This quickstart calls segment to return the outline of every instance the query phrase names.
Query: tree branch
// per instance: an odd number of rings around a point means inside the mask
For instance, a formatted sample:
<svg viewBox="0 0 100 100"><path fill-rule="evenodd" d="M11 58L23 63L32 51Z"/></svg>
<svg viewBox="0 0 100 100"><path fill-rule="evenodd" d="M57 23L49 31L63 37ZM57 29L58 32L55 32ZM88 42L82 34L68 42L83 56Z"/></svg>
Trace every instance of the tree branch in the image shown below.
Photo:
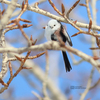
<svg viewBox="0 0 100 100"><path fill-rule="evenodd" d="M91 56L87 55L84 53L76 49L69 46L61 47L61 46L58 42L54 41L50 41L43 44L37 45L35 45L30 47L18 48L0 48L0 53L8 52L12 52L19 53L19 54L27 51L38 51L53 50L59 50L64 51L69 50L67 51L71 52L76 55L80 57L86 61L90 63L97 68L97 69L100 73L100 67L99 69L100 63L97 63Z"/></svg>
<svg viewBox="0 0 100 100"><path fill-rule="evenodd" d="M12 14L16 7L17 6L15 6L18 0L12 0L9 4L7 9L3 16L2 17L1 21L0 22L0 38L2 36L2 32L4 28L5 28L8 23L8 22L10 19ZM5 2L5 0L3 1L4 0L0 0L1 3Z"/></svg>
<svg viewBox="0 0 100 100"><path fill-rule="evenodd" d="M34 7L28 5L27 10L28 10L41 14L46 16L60 21L65 23L69 23L65 20L65 18L57 16L53 14L51 14L51 13L38 8L34 8ZM77 21L75 24L79 27L83 28L87 28L88 30L89 26L89 25L85 23L82 23ZM100 26L94 25L92 25L91 29L100 31ZM6 0L0 0L1 3L4 3L9 5L11 2ZM19 8L23 8L22 7L21 5L16 3L15 6ZM72 21L73 23L73 20L69 20ZM98 36L100 36L99 33Z"/></svg>

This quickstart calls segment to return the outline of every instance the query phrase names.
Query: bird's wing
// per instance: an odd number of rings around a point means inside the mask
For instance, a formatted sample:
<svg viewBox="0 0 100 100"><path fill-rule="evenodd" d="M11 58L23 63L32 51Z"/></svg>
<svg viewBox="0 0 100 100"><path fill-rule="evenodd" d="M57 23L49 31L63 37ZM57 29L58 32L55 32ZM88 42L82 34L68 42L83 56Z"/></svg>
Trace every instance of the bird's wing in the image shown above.
<svg viewBox="0 0 100 100"><path fill-rule="evenodd" d="M67 39L66 43L67 41L69 45L72 46L73 45L71 40L67 32L63 26L63 33Z"/></svg>

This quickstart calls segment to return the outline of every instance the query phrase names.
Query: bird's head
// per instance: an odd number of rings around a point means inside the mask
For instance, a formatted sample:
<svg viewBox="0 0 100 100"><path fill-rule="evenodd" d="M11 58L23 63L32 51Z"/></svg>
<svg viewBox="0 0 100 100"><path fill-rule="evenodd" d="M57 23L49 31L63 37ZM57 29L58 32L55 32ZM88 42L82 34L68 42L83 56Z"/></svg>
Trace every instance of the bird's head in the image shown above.
<svg viewBox="0 0 100 100"><path fill-rule="evenodd" d="M46 29L52 32L54 32L60 28L61 26L61 25L57 20L53 19L49 21L46 27Z"/></svg>

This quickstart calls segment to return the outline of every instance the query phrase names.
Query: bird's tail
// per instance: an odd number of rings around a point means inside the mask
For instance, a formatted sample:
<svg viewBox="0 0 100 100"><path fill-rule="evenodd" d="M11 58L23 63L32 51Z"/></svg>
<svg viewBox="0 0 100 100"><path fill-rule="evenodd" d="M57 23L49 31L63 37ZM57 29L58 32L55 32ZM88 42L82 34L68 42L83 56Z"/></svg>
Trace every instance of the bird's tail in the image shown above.
<svg viewBox="0 0 100 100"><path fill-rule="evenodd" d="M66 72L71 70L72 69L69 61L67 56L66 52L62 51L63 57L65 64Z"/></svg>

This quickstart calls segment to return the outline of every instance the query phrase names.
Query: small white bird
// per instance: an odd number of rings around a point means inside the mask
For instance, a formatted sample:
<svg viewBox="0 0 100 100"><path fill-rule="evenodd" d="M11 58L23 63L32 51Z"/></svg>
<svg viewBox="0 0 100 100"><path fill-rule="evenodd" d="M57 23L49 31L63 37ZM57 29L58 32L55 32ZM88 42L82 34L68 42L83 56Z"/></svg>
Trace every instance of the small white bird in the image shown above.
<svg viewBox="0 0 100 100"><path fill-rule="evenodd" d="M58 21L54 19L51 19L48 23L46 27L45 28L45 36L48 41L53 40L54 41L58 41L59 43L59 38L57 37L61 37L60 38L64 43L68 43L71 47L72 46L72 42L68 34L65 29L61 23L61 22ZM65 64L66 72L71 70L72 69L69 61L67 56L66 52L62 51L63 57Z"/></svg>

